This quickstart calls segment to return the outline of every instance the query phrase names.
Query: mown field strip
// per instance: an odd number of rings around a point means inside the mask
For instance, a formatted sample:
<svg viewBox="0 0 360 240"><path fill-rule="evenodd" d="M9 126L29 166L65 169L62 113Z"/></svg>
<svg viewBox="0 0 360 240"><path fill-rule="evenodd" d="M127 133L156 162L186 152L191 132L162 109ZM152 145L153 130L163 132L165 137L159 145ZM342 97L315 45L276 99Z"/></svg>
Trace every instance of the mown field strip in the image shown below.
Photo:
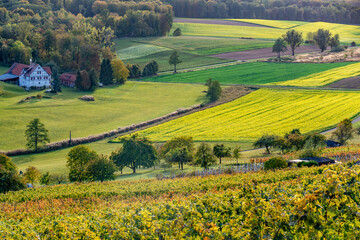
<svg viewBox="0 0 360 240"><path fill-rule="evenodd" d="M323 72L312 74L308 76L303 77L296 79L283 82L275 83L271 83L271 85L297 86L306 87L311 87L322 86L333 83L334 82L339 80L356 76L360 75L360 63L357 63L353 64L328 70Z"/></svg>
<svg viewBox="0 0 360 240"><path fill-rule="evenodd" d="M123 60L124 60L143 57L160 52L166 51L171 49L165 47L157 46L149 44L138 44L140 45L133 46L123 49L116 51L116 53L117 57Z"/></svg>
<svg viewBox="0 0 360 240"><path fill-rule="evenodd" d="M142 131L138 134L149 137L152 140L157 142L166 141L176 136L186 135L191 136L197 141L251 141L266 133L282 135L297 127L303 133L322 130L335 125L341 120L345 118L351 118L359 113L360 94L352 92L332 91L298 90L261 89L232 102L186 116Z"/></svg>

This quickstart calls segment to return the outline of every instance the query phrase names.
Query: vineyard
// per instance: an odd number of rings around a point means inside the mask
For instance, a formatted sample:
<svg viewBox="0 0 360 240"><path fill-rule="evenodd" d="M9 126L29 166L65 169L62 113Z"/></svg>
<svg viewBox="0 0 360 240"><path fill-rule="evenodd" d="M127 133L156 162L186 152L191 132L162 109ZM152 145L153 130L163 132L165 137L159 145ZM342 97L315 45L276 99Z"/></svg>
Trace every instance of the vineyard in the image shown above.
<svg viewBox="0 0 360 240"><path fill-rule="evenodd" d="M345 66L331 69L323 72L317 73L307 76L296 79L283 82L273 83L270 84L272 85L296 86L308 87L310 87L323 86L332 83L339 80L356 76L360 75L360 63L357 63Z"/></svg>
<svg viewBox="0 0 360 240"><path fill-rule="evenodd" d="M360 219L357 213L359 208L358 200L360 196L360 168L356 166L339 165L327 167L291 169L273 172L213 176L157 181L114 182L56 186L10 193L1 196L0 235L3 239L173 239L313 239L331 239L335 236L341 239L355 239L360 233Z"/></svg>
<svg viewBox="0 0 360 240"><path fill-rule="evenodd" d="M179 118L151 128L142 131L138 134L149 137L152 140L158 142L166 141L176 136L192 136L195 141L253 141L265 133L282 135L297 127L303 134L312 131L320 131L335 125L341 120L345 118L354 118L359 112L360 97L358 93L337 91L293 90L265 89L260 89L232 102Z"/></svg>

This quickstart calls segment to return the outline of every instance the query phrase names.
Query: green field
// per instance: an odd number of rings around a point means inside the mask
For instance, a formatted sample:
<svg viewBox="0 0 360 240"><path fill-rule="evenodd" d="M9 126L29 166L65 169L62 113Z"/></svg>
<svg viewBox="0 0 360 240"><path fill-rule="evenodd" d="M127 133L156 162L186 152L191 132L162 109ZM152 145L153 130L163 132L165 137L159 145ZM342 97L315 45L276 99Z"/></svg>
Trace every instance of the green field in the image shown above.
<svg viewBox="0 0 360 240"><path fill-rule="evenodd" d="M0 75L4 74L9 68L8 67L0 66Z"/></svg>
<svg viewBox="0 0 360 240"><path fill-rule="evenodd" d="M320 28L328 29L331 33L340 35L340 42L349 43L353 41L358 42L360 39L360 26L330 23L320 22L311 22L298 25L292 25L286 20L284 24L282 21L265 20L261 20L261 25L273 26L275 27L256 27L240 26L224 25L210 24L188 23L173 23L173 30L179 27L181 29L184 36L200 36L223 37L243 37L261 39L269 39L273 40L283 35L289 29L294 29L303 33L305 38L308 32L313 32ZM240 19L240 21L259 23L260 21ZM275 26L280 27L282 28L276 28ZM290 26L290 28L283 28Z"/></svg>
<svg viewBox="0 0 360 240"><path fill-rule="evenodd" d="M340 121L345 118L353 118L359 114L360 94L357 92L333 91L309 90L298 90L260 89L234 101L164 123L144 130L139 132L140 135L148 137L153 141L159 142L166 141L174 137L181 136L191 136L197 141L252 141L264 134L273 134L282 135L296 128L305 133L324 130L334 126Z"/></svg>
<svg viewBox="0 0 360 240"><path fill-rule="evenodd" d="M29 121L38 117L49 131L49 136L51 141L67 139L71 130L73 138L86 136L103 132L162 116L183 107L189 107L204 101L204 94L205 86L199 85L160 84L156 83L127 82L125 85L100 88L93 92L80 92L65 88L59 95L46 95L53 97L50 99L35 99L22 103L17 103L22 99L28 96L35 95L42 92L32 92L28 93L18 87L10 85L3 84L5 93L0 98L0 113L1 117L0 122L1 129L0 134L0 150L7 150L21 148L25 148L25 142L24 132ZM95 102L84 102L77 98L89 93L95 97Z"/></svg>
<svg viewBox="0 0 360 240"><path fill-rule="evenodd" d="M242 22L251 23L264 26L283 29L288 29L296 27L302 25L307 24L307 22L297 21L293 21L277 20L273 20L255 19L229 19L229 20Z"/></svg>
<svg viewBox="0 0 360 240"><path fill-rule="evenodd" d="M191 72L181 73L173 75L167 75L141 79L145 81L160 82L196 83L204 83L207 79L211 78L218 81L223 84L238 84L257 85L285 81L295 79L328 70L334 68L345 66L352 63L327 63L323 64L301 63L276 63L254 62L236 65L224 67Z"/></svg>
<svg viewBox="0 0 360 240"><path fill-rule="evenodd" d="M208 65L232 61L232 60L207 57L205 56L208 55L223 53L227 52L242 51L269 47L273 46L273 42L261 40L252 40L228 38L191 37L184 36L182 37L162 37L140 38L128 38L115 40L115 47L118 58L122 59L125 63L138 64L142 67L152 60L156 60L159 64L159 72L172 70L174 68L167 62L171 53L171 49L177 50L183 63L179 64L179 69L182 69Z"/></svg>
<svg viewBox="0 0 360 240"><path fill-rule="evenodd" d="M271 83L275 85L294 86L301 86L305 87L322 86L327 85L339 80L352 77L359 76L360 74L360 63L354 63L356 64L352 64L345 66L336 68L328 70L323 72L312 74L308 76L303 77L296 79L283 82L275 83Z"/></svg>

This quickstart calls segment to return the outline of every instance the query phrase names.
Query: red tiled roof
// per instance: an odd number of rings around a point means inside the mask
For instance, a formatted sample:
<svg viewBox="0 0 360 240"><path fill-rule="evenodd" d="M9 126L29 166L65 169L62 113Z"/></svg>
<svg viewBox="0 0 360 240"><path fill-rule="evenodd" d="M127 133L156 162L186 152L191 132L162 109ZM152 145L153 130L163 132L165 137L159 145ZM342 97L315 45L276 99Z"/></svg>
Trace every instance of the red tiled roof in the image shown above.
<svg viewBox="0 0 360 240"><path fill-rule="evenodd" d="M60 80L61 81L75 82L76 80L76 75L69 73L63 73L62 75L61 73Z"/></svg>
<svg viewBox="0 0 360 240"><path fill-rule="evenodd" d="M28 65L18 63L14 63L6 73L13 74L19 76L20 76L22 71L24 68L28 68L30 66Z"/></svg>
<svg viewBox="0 0 360 240"><path fill-rule="evenodd" d="M26 69L27 72L24 74L27 76L31 74L36 68L39 64L33 63L29 65L31 66L27 65L18 63L14 63L6 73L13 74L19 76L21 75L23 69ZM43 69L50 75L52 75L52 71L51 71L50 67L44 67Z"/></svg>

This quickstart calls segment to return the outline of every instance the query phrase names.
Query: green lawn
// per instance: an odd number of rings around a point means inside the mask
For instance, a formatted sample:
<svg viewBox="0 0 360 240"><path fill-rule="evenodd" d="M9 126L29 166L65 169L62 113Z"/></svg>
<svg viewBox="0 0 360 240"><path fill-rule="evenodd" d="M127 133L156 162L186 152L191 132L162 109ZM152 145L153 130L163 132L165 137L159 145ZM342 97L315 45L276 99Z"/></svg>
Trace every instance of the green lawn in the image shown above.
<svg viewBox="0 0 360 240"><path fill-rule="evenodd" d="M301 63L276 63L254 62L236 65L191 72L181 73L173 75L166 75L142 79L146 81L159 82L199 83L204 83L207 79L211 78L218 81L223 84L239 84L254 85L265 84L275 82L279 82L294 79L330 69L347 65L352 63L337 63L323 64Z"/></svg>
<svg viewBox="0 0 360 240"><path fill-rule="evenodd" d="M0 66L0 75L4 74L9 68L10 67Z"/></svg>
<svg viewBox="0 0 360 240"><path fill-rule="evenodd" d="M183 107L189 107L204 101L204 94L205 86L200 85L182 84L170 84L127 82L125 85L100 88L93 92L80 92L65 88L61 94L57 95L48 94L53 98L50 99L32 100L22 103L17 103L22 99L28 96L35 95L42 92L32 92L28 93L15 86L9 85L5 88L5 97L0 96L0 124L1 128L0 135L0 150L6 150L24 148L26 143L24 135L25 129L29 121L38 117L48 130L51 141L66 139L71 131L73 138L82 137L107 131L162 116ZM86 94L92 94L95 98L95 102L85 102L77 99Z"/></svg>

